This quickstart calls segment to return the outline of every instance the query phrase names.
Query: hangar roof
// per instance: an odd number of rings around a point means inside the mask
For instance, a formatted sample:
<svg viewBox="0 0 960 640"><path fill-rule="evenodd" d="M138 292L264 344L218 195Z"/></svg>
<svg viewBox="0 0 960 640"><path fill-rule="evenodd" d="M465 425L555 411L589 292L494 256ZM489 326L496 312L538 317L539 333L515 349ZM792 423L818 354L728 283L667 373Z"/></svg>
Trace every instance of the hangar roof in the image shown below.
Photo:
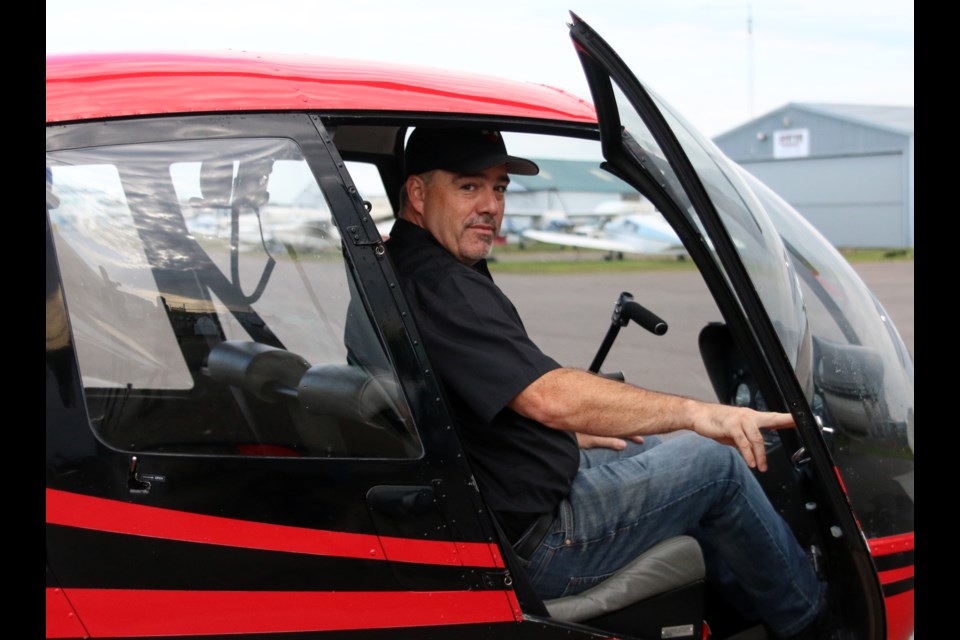
<svg viewBox="0 0 960 640"><path fill-rule="evenodd" d="M751 134L757 123L766 122L783 114L800 111L811 115L894 134L909 137L914 135L914 107L910 106L816 103L801 103L791 102L742 124L728 131L714 137L714 141L728 141L736 138L741 131L749 130Z"/></svg>
<svg viewBox="0 0 960 640"><path fill-rule="evenodd" d="M791 103L786 106L807 110L857 123L912 135L914 131L914 107L871 105L845 104L797 103Z"/></svg>

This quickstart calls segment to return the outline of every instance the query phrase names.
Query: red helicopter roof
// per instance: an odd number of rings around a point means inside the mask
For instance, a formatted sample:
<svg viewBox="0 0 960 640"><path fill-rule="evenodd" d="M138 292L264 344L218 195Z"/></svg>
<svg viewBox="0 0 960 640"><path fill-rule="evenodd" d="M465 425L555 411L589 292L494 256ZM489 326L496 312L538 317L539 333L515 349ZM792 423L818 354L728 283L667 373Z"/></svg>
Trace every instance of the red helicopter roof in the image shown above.
<svg viewBox="0 0 960 640"><path fill-rule="evenodd" d="M287 110L358 111L408 111L476 114L596 123L593 105L564 91L543 85L458 72L383 63L302 56L244 52L198 53L117 53L49 55L46 60L46 122L53 122L168 113Z"/></svg>

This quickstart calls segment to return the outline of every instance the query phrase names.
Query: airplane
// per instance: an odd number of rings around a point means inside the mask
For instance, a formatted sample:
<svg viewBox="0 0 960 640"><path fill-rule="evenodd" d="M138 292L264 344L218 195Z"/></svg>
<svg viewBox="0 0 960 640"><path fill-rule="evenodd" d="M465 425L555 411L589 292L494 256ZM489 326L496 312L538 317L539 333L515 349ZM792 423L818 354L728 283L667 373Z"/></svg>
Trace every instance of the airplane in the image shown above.
<svg viewBox="0 0 960 640"><path fill-rule="evenodd" d="M598 205L591 216L599 218L592 224L570 225L566 230L555 231L527 228L520 233L522 239L568 247L586 248L608 252L606 259L623 259L624 254L668 254L683 258L686 254L683 244L673 227L653 208L629 202L614 201Z"/></svg>
<svg viewBox="0 0 960 640"><path fill-rule="evenodd" d="M270 200L257 207L245 206L236 217L238 223L234 229L229 196L234 188L233 184L238 178L232 166L225 178L231 182L230 188L223 187L228 195L217 200L201 197L188 198L185 204L185 219L190 232L209 241L216 239L236 243L240 250L289 251L305 251L322 250L340 246L341 237L322 194L312 179L304 176L305 171L293 172L282 166L276 169L278 177L293 185L285 188L295 190L296 196ZM367 195L371 216L385 235L394 221L385 197L375 191Z"/></svg>
<svg viewBox="0 0 960 640"><path fill-rule="evenodd" d="M545 86L437 69L245 51L51 55L46 60L45 626L47 638L284 638L578 640L770 638L761 624L719 602L694 537L671 538L583 594L550 601L538 596L476 481L457 422L397 280L389 249L348 163L363 163L380 175L392 212L397 210L405 135L420 125L494 127L535 140L590 142L604 165L650 202L677 233L718 311L691 339L719 402L791 412L798 427L766 435L768 470L757 480L817 564L850 639L907 640L914 630L914 364L891 318L849 264L799 213L688 126L675 132L676 113L650 94L605 41L573 13L569 33L593 101ZM325 203L288 210L285 223L311 222L328 210L339 240L298 251L289 238L258 236L272 205L289 205L276 188L288 176L307 176ZM615 306L608 334L589 370L616 379L603 365L617 331L632 322L660 336L667 323L651 321L657 300L622 295ZM213 238L190 229L193 205L218 205L232 235ZM636 274L624 274L623 291L634 289ZM242 228L252 242L231 242Z"/></svg>

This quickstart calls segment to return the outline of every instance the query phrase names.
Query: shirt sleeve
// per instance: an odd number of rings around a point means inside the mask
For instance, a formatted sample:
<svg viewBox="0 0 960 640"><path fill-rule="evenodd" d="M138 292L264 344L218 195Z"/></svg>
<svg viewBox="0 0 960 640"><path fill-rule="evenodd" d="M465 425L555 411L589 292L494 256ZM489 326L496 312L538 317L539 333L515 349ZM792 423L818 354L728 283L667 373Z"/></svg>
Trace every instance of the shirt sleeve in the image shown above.
<svg viewBox="0 0 960 640"><path fill-rule="evenodd" d="M538 378L561 365L541 351L530 339L514 306L493 281L471 270L464 269L450 274L431 290L418 287L413 293L422 312L415 319L424 341L432 364L445 387L457 394L483 421L489 422L519 393Z"/></svg>

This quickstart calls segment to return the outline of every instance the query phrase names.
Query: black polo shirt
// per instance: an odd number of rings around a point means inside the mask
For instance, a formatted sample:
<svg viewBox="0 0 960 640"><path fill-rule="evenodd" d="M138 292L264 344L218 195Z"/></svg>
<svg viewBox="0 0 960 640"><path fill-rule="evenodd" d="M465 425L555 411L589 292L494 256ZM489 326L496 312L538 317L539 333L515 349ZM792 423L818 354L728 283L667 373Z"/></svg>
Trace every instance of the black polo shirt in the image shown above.
<svg viewBox="0 0 960 640"><path fill-rule="evenodd" d="M516 540L538 514L552 512L568 492L579 465L579 453L574 434L553 429L515 413L505 406L533 381L561 365L541 351L530 339L514 306L494 282L484 259L472 267L462 264L421 227L402 219L396 221L386 244L431 363L443 387L481 492L510 540Z"/></svg>

